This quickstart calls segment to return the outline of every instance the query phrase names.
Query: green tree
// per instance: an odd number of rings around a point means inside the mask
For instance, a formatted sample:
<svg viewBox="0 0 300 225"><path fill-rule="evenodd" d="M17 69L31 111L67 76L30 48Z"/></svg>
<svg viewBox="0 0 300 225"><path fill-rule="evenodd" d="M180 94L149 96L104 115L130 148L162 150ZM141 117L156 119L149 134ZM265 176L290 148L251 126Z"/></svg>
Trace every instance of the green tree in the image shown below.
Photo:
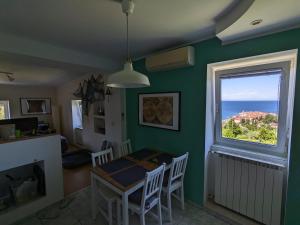
<svg viewBox="0 0 300 225"><path fill-rule="evenodd" d="M224 128L225 128L224 134L225 136L230 138L234 138L243 133L242 132L242 131L240 126L236 123L235 122L233 119L231 119L225 124Z"/></svg>
<svg viewBox="0 0 300 225"><path fill-rule="evenodd" d="M222 131L222 136L228 138L232 138L230 139L235 138L237 137L233 134L233 133L231 129L226 129L225 127Z"/></svg>
<svg viewBox="0 0 300 225"><path fill-rule="evenodd" d="M277 116L270 114L268 114L264 117L263 122L267 124L273 123L277 123L278 119Z"/></svg>
<svg viewBox="0 0 300 225"><path fill-rule="evenodd" d="M276 135L274 131L272 130L274 129L269 129L266 127L262 127L259 129L259 133L258 138L260 142L267 143L271 142L272 143L276 142Z"/></svg>
<svg viewBox="0 0 300 225"><path fill-rule="evenodd" d="M241 125L245 125L246 123L246 121L243 117L241 120Z"/></svg>

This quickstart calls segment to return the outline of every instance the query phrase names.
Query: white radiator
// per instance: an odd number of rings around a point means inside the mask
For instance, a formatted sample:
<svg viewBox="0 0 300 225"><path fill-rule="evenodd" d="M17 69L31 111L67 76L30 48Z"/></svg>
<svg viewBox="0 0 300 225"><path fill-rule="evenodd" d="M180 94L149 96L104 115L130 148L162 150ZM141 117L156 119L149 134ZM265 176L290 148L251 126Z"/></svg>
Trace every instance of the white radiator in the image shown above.
<svg viewBox="0 0 300 225"><path fill-rule="evenodd" d="M284 173L283 168L258 162L242 159L234 156L230 156L217 153L215 156L215 202L223 206L264 224L269 225L281 225L281 211L283 187L283 181Z"/></svg>

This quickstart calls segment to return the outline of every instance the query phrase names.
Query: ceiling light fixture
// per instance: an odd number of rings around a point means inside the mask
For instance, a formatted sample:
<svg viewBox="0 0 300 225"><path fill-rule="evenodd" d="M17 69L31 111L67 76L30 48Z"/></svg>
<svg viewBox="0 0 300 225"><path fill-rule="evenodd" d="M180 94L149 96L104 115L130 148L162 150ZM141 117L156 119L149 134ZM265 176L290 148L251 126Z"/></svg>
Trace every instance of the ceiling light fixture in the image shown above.
<svg viewBox="0 0 300 225"><path fill-rule="evenodd" d="M130 56L129 47L128 16L133 13L134 9L134 4L133 0L123 0L122 3L122 10L125 15L126 15L126 19L127 31L126 29L127 34L126 38L127 38L126 46L127 48L127 59L122 70L112 74L108 77L107 84L108 87L119 88L135 88L146 87L150 86L149 78L145 75L136 71L134 71L132 63Z"/></svg>
<svg viewBox="0 0 300 225"><path fill-rule="evenodd" d="M0 71L0 74L2 74L6 75L7 79L11 82L12 82L16 79L13 77L13 73L4 71Z"/></svg>
<svg viewBox="0 0 300 225"><path fill-rule="evenodd" d="M263 20L261 19L255 19L257 20L253 20L250 24L254 26L261 24Z"/></svg>

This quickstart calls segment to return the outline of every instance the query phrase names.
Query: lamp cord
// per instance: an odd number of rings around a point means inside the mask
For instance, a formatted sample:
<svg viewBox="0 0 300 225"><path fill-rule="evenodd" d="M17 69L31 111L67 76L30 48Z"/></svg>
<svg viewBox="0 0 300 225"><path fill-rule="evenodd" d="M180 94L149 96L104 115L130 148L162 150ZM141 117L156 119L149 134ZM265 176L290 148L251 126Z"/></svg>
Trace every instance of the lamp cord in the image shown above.
<svg viewBox="0 0 300 225"><path fill-rule="evenodd" d="M130 57L129 46L129 24L128 17L128 13L126 13L126 24L127 28L126 33L127 31L127 41L126 45L127 49L127 61L130 61Z"/></svg>

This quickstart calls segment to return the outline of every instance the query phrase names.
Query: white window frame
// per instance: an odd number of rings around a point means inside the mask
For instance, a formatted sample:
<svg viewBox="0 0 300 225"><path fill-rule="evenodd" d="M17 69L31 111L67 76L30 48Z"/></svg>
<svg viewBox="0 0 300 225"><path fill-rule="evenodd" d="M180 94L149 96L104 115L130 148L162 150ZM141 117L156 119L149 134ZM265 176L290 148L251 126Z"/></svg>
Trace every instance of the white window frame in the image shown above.
<svg viewBox="0 0 300 225"><path fill-rule="evenodd" d="M294 98L297 63L298 49L290 50L255 56L231 60L221 62L213 63L207 65L207 76L206 99L206 114L205 137L205 152L204 156L205 160L204 171L204 190L203 194L204 204L208 201L208 180L209 179L208 169L211 165L209 164L210 154L211 151L216 151L223 152L228 154L237 155L241 158L255 160L259 162L267 162L276 165L282 165L289 170L289 163L291 143L292 123L294 102ZM287 118L286 124L287 128L287 155L277 155L263 154L261 153L228 147L218 145L214 143L215 138L214 134L215 122L215 101L214 103L215 95L215 76L218 71L262 65L283 62L285 61L289 61L290 65L289 88ZM288 172L287 173L288 178Z"/></svg>
<svg viewBox="0 0 300 225"><path fill-rule="evenodd" d="M289 86L290 68L290 63L287 61L285 62L274 63L256 66L251 66L247 67L228 70L224 70L218 71L215 75L215 102L216 106L215 131L215 139L214 143L218 145L248 150L250 151L266 153L269 154L282 155L286 154L287 150L286 148L287 134L286 136L287 130L286 121L287 115ZM253 77L267 74L268 73L274 73L273 71L281 72L281 74L279 104L278 124L277 145L273 145L254 142L245 141L234 139L226 138L222 137L222 126L221 128L222 120L221 115L222 111L221 96L221 78L240 77Z"/></svg>
<svg viewBox="0 0 300 225"><path fill-rule="evenodd" d="M5 119L10 119L10 105L8 100L0 100L0 103L5 105L4 109Z"/></svg>
<svg viewBox="0 0 300 225"><path fill-rule="evenodd" d="M294 96L296 73L297 57L298 51L297 49L291 50L267 54L232 60L216 63L208 64L207 69L207 82L206 115L206 128L205 149L206 155L212 149L216 150L216 149L229 152L236 151L240 152L253 153L254 157L261 153L263 155L267 155L269 159L273 156L281 159L285 159L289 153L291 132L292 128L292 123L294 100ZM288 95L285 96L287 100L287 109L286 116L280 116L285 118L286 134L284 143L287 150L285 151L265 151L259 148L254 151L242 146L229 146L223 145L215 141L216 110L216 104L215 100L216 94L216 76L220 71L233 70L243 70L248 67L263 67L272 64L280 63L284 62L289 62L290 67L289 74L289 79L285 84L289 86Z"/></svg>

